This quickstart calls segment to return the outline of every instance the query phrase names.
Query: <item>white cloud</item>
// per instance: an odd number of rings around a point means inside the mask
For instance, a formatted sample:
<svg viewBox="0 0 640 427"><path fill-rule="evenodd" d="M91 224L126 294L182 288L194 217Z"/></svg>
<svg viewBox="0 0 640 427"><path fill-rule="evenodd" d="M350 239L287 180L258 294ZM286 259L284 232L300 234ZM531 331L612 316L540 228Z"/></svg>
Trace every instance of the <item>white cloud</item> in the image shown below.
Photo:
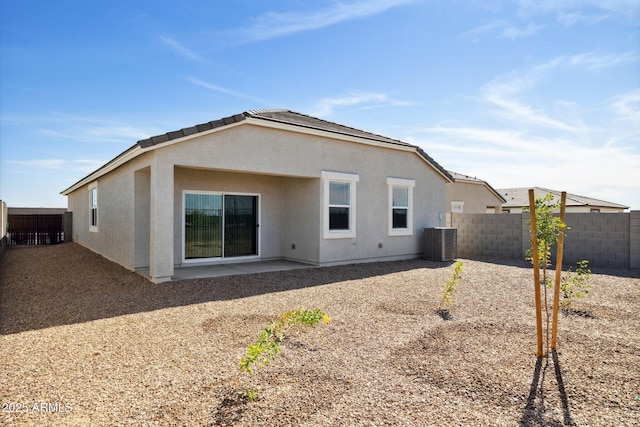
<svg viewBox="0 0 640 427"><path fill-rule="evenodd" d="M256 97L224 87L212 84L196 78L190 77L186 79L193 84L211 91L237 98L245 99L254 102L265 105L269 105L273 104L270 101Z"/></svg>
<svg viewBox="0 0 640 427"><path fill-rule="evenodd" d="M174 50L181 55L189 59L196 61L200 61L202 58L196 53L190 49L186 47L173 38L165 35L160 35L159 37L162 42Z"/></svg>
<svg viewBox="0 0 640 427"><path fill-rule="evenodd" d="M570 65L584 68L588 70L594 70L603 68L607 68L631 62L636 62L640 61L640 53L636 52L625 52L617 54L602 54L595 52L587 52L589 53L578 54L568 57L567 61Z"/></svg>
<svg viewBox="0 0 640 427"><path fill-rule="evenodd" d="M7 118L3 117L2 122L12 126L27 126L37 135L55 139L87 143L112 143L133 145L136 141L158 134L160 130L154 127L139 127L126 122L101 117L87 116L59 111L48 110L36 115L12 116Z"/></svg>
<svg viewBox="0 0 640 427"><path fill-rule="evenodd" d="M640 16L640 3L636 0L518 0L518 14L525 16L536 14L554 13L558 15L576 13L575 10L593 10L595 16L604 13L613 16L619 16L628 19L633 20Z"/></svg>
<svg viewBox="0 0 640 427"><path fill-rule="evenodd" d="M57 129L44 127L39 129L39 133L45 137L89 143L128 143L132 145L137 141L159 133L151 129L146 129L123 125L102 125L79 123L64 126Z"/></svg>
<svg viewBox="0 0 640 427"><path fill-rule="evenodd" d="M612 106L617 116L632 123L636 128L640 128L640 89L637 89L618 96L613 99Z"/></svg>
<svg viewBox="0 0 640 427"><path fill-rule="evenodd" d="M401 101L393 99L384 94L380 93L353 92L340 97L322 98L312 109L311 114L320 117L325 117L331 115L337 107L357 106L363 110L377 108L384 106L404 106L413 105L409 102Z"/></svg>
<svg viewBox="0 0 640 427"><path fill-rule="evenodd" d="M506 38L512 40L520 39L532 36L538 32L543 27L538 25L533 22L529 22L524 28L519 28L516 26L503 20L496 20L461 34L459 38L471 38L475 41L478 41L485 34L494 35L499 38Z"/></svg>
<svg viewBox="0 0 640 427"><path fill-rule="evenodd" d="M480 90L479 99L483 102L493 107L492 112L513 124L518 124L570 132L584 132L588 130L586 126L578 116L563 120L552 116L542 108L537 108L525 102L526 96L530 93L544 81L552 78L555 71L570 68L577 68L586 71L593 71L617 66L631 62L639 62L640 54L633 52L626 52L615 54L603 54L596 52L587 52L587 53L558 57L520 73L511 73L499 76L483 86ZM575 105L569 101L559 100L555 102L564 105Z"/></svg>
<svg viewBox="0 0 640 427"><path fill-rule="evenodd" d="M607 13L593 14L586 14L581 11L572 12L564 12L560 11L557 14L556 20L562 24L564 28L568 28L579 23L583 23L587 25L592 25L611 17L611 15Z"/></svg>
<svg viewBox="0 0 640 427"><path fill-rule="evenodd" d="M255 19L249 26L232 31L229 35L233 35L241 43L246 43L271 39L305 31L315 30L347 21L366 17L381 13L391 8L414 2L417 0L360 0L356 1L346 2L335 1L331 2L329 7L323 9L283 12L270 12Z"/></svg>
<svg viewBox="0 0 640 427"><path fill-rule="evenodd" d="M69 172L82 172L87 173L96 169L105 163L104 160L81 159L71 160L53 158L51 159L40 159L18 160L6 160L5 162L10 165L20 166L25 172L31 172L35 169L53 170Z"/></svg>
<svg viewBox="0 0 640 427"><path fill-rule="evenodd" d="M494 107L493 112L512 123L515 122L528 125L572 132L583 131L583 126L578 123L574 124L565 122L551 117L542 109L533 107L524 103L519 97L529 88L533 86L536 82L537 77L531 73L530 75L521 77L500 77L495 79L481 88L480 93L480 99L484 102Z"/></svg>
<svg viewBox="0 0 640 427"><path fill-rule="evenodd" d="M617 147L604 144L592 147L570 138L545 137L540 135L490 128L456 127L437 126L419 129L423 136L413 138L410 142L420 146L446 168L458 172L475 176L488 181L495 188L539 186L568 191L574 193L632 206L636 209L640 208L640 198L632 199L632 194L640 194L640 152L632 147Z"/></svg>
<svg viewBox="0 0 640 427"><path fill-rule="evenodd" d="M570 74L574 77L578 73L590 74L640 61L637 52L605 54L598 52L589 52L581 54L561 56L521 71L498 76L481 87L478 96L470 99L477 101L476 114L470 111L470 117L482 116L482 125L473 124L473 119L462 123L450 122L411 130L412 137L408 141L420 146L447 169L485 179L495 188L510 187L541 186L597 198L630 206L634 209L640 209L640 141L640 89L634 89L610 98L608 103L581 105L582 100L561 99L565 92L559 93L557 83ZM555 88L551 97L545 97L547 83ZM489 114L485 114L486 106L490 107Z"/></svg>

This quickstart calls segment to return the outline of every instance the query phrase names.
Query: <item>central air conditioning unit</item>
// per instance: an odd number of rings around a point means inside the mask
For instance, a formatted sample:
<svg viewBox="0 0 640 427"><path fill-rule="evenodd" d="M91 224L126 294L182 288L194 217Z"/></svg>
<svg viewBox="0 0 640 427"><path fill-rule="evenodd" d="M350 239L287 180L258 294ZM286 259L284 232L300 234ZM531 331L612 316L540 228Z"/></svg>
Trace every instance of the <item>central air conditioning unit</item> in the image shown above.
<svg viewBox="0 0 640 427"><path fill-rule="evenodd" d="M424 228L424 259L438 261L451 261L457 259L457 229L448 227L437 227L433 228Z"/></svg>

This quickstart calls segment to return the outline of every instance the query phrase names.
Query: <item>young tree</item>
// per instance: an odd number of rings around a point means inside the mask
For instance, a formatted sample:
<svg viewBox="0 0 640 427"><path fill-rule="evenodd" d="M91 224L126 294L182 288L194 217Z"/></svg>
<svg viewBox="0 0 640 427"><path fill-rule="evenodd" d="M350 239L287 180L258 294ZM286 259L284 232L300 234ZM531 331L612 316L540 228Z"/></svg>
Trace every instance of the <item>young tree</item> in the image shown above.
<svg viewBox="0 0 640 427"><path fill-rule="evenodd" d="M537 254L533 254L533 248L527 251L527 259L533 261L536 256L538 263L533 264L542 266L542 277L538 286L543 285L544 293L544 304L546 319L546 333L547 353L549 348L549 330L550 316L548 307L547 288L553 286L553 279L548 276L548 270L551 264L551 248L556 245L560 234L566 227L562 220L553 213L560 205L559 201L553 202L553 194L547 194L544 198L536 197L534 205L537 242ZM531 235L531 220L529 220L530 232ZM530 209L525 207L525 212Z"/></svg>

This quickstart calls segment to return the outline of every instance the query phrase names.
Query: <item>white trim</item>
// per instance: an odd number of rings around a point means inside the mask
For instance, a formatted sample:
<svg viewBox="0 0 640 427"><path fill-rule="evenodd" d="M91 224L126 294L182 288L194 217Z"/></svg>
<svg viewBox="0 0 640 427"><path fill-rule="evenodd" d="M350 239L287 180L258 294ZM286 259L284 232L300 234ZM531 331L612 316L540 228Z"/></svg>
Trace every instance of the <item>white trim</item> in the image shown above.
<svg viewBox="0 0 640 427"><path fill-rule="evenodd" d="M409 236L413 235L413 190L415 186L415 179L410 179L394 178L388 177L386 181L388 188L388 236ZM407 188L408 203L407 210L407 228L393 228L393 188L395 187Z"/></svg>
<svg viewBox="0 0 640 427"><path fill-rule="evenodd" d="M238 192L216 191L190 190L182 190L181 220L182 224L181 235L181 256L182 264L204 264L227 263L260 259L262 238L261 235L261 217L262 213L261 204L261 193L250 193ZM220 195L223 199L222 209L224 209L224 195L250 196L254 196L258 198L257 207L257 224L258 228L257 235L258 240L256 249L258 254L254 255L231 257L224 257L224 247L222 248L222 257L201 258L185 259L185 250L186 220L185 216L186 200L186 194ZM224 246L224 223L222 233L222 240Z"/></svg>
<svg viewBox="0 0 640 427"><path fill-rule="evenodd" d="M432 168L448 182L453 182L434 165L418 152L419 146L403 145L401 141L397 144L348 135L290 124L276 122L248 117L241 121L221 126L205 131L196 133L143 148L136 144L100 168L60 193L65 196L108 173L144 153L196 138L227 130L234 127L248 124L262 127L289 131L297 133L324 137L344 141L357 143L396 150L415 153L423 161Z"/></svg>
<svg viewBox="0 0 640 427"><path fill-rule="evenodd" d="M388 177L386 181L387 181L387 185L403 186L408 187L415 187L415 181L414 179L410 179L396 178Z"/></svg>
<svg viewBox="0 0 640 427"><path fill-rule="evenodd" d="M325 239L356 238L356 183L359 182L359 174L327 171L321 171L321 176L323 183L322 205L323 211L323 238ZM349 206L349 230L329 230L330 182L340 182L349 184L350 205Z"/></svg>
<svg viewBox="0 0 640 427"><path fill-rule="evenodd" d="M95 233L99 232L99 220L100 216L99 201L100 199L98 189L98 181L94 181L88 185L89 207L89 231ZM95 189L96 197L96 207L95 205L96 213L96 217L95 226L93 223L93 199L92 194Z"/></svg>
<svg viewBox="0 0 640 427"><path fill-rule="evenodd" d="M135 159L137 157L144 151L148 151L149 150L144 150L136 144L121 154L110 162L107 163L100 168L70 187L59 194L61 194L66 196L93 181L94 181L131 160Z"/></svg>
<svg viewBox="0 0 640 427"><path fill-rule="evenodd" d="M321 179L326 180L338 181L349 182L359 182L359 174L355 173L348 173L328 171L321 171Z"/></svg>
<svg viewBox="0 0 640 427"><path fill-rule="evenodd" d="M451 212L454 213L463 213L464 211L464 201L453 200L449 203L451 203Z"/></svg>

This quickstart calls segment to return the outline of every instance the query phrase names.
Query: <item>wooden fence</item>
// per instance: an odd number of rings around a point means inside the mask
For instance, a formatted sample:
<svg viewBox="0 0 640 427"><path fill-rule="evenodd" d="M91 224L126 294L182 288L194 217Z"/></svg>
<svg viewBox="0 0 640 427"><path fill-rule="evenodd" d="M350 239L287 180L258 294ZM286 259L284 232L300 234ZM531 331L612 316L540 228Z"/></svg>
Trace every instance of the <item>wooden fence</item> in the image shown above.
<svg viewBox="0 0 640 427"><path fill-rule="evenodd" d="M24 215L14 214L8 214L8 229L7 238L9 246L34 245L48 245L62 243L65 241L65 214L28 214Z"/></svg>

